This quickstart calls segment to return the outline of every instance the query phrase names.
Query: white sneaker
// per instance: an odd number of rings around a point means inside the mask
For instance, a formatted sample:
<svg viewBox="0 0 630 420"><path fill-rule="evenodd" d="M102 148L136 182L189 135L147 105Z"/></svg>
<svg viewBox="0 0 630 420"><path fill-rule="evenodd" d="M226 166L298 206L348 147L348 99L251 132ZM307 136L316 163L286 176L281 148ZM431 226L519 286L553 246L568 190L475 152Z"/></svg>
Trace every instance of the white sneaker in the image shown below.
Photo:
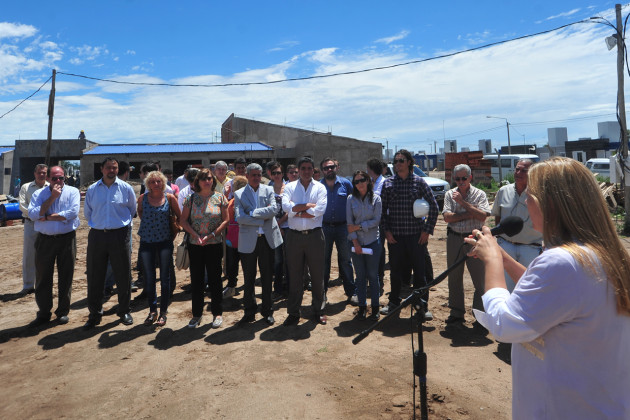
<svg viewBox="0 0 630 420"><path fill-rule="evenodd" d="M353 295L349 300L352 305L357 306L359 304L357 295Z"/></svg>
<svg viewBox="0 0 630 420"><path fill-rule="evenodd" d="M212 328L218 328L222 325L223 321L223 320L222 316L215 316L212 323Z"/></svg>
<svg viewBox="0 0 630 420"><path fill-rule="evenodd" d="M223 293L223 298L229 298L235 296L235 288L231 287L225 287L222 293Z"/></svg>

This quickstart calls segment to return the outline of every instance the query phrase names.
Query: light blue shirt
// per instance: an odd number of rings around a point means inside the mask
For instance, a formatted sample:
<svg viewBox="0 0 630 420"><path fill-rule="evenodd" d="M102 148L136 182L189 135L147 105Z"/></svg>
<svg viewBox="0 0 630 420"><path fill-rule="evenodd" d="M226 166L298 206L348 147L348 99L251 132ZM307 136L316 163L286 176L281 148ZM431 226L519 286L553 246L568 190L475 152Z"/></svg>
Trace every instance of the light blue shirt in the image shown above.
<svg viewBox="0 0 630 420"><path fill-rule="evenodd" d="M136 198L134 190L128 183L116 178L113 184L108 188L101 179L90 186L87 191L85 199L84 212L85 217L88 221L89 226L96 229L117 229L130 225L136 212Z"/></svg>
<svg viewBox="0 0 630 420"><path fill-rule="evenodd" d="M31 198L28 209L28 215L30 219L34 221L34 230L46 235L56 235L68 233L77 229L80 223L78 215L80 210L80 193L78 189L64 184L61 194L52 204L46 212L47 215L56 214L65 217L65 221L56 221L48 220L40 221L40 212L42 204L51 197L51 192L50 187L44 187L34 192Z"/></svg>
<svg viewBox="0 0 630 420"><path fill-rule="evenodd" d="M380 176L374 181L373 190L373 192L380 197L384 181L384 177L382 175L378 175Z"/></svg>

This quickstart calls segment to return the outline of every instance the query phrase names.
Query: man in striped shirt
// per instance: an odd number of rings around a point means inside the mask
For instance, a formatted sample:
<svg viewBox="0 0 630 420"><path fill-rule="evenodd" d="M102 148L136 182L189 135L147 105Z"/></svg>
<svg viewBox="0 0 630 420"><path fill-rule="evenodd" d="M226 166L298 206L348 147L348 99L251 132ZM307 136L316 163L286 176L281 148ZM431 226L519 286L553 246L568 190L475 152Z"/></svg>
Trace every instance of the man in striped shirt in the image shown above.
<svg viewBox="0 0 630 420"><path fill-rule="evenodd" d="M447 266L451 266L458 259L465 255L470 249L470 245L464 245L464 238L471 235L473 229L480 229L491 212L485 192L471 185L472 175L470 167L464 164L456 165L452 173L458 188L451 189L445 194L443 213L444 221L448 223L447 230ZM464 266L461 264L449 273L448 278L450 315L446 321L447 325L454 326L463 323L465 313L463 279ZM483 262L475 258L467 258L466 264L475 288L473 300L473 308L483 311L482 296L484 292L485 274Z"/></svg>
<svg viewBox="0 0 630 420"><path fill-rule="evenodd" d="M391 269L390 276L391 289L388 306L381 309L381 314L387 314L401 302L400 293L403 278L409 278L413 269L413 287L418 288L426 285L425 274L425 255L429 236L433 233L439 212L439 208L431 189L422 177L414 174L413 169L414 159L409 151L402 149L396 153L394 160L394 169L396 174L384 181L381 193L382 207L382 216L381 225L388 243ZM413 203L422 197L429 203L430 208L428 216L422 219L414 217L413 210ZM425 320L431 320L433 316L431 312L427 310L425 316ZM428 301L428 290L423 298Z"/></svg>

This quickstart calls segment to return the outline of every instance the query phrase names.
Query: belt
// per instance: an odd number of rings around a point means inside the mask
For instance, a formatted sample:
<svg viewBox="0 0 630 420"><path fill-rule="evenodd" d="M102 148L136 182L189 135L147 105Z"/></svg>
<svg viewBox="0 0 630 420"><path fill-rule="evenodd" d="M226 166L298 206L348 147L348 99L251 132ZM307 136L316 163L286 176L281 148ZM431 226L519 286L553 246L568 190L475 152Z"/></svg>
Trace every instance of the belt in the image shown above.
<svg viewBox="0 0 630 420"><path fill-rule="evenodd" d="M73 229L72 231L61 234L57 234L51 235L41 233L39 234L47 238L51 238L51 239L55 238L55 239L64 237L69 236L75 233L75 232Z"/></svg>
<svg viewBox="0 0 630 420"><path fill-rule="evenodd" d="M291 231L296 233L298 234L307 235L317 231L321 230L321 227L305 230L300 230L290 229Z"/></svg>
<svg viewBox="0 0 630 420"><path fill-rule="evenodd" d="M333 227L338 226L345 225L348 223L345 221L341 222L323 222L324 227L325 226L329 226Z"/></svg>
<svg viewBox="0 0 630 420"><path fill-rule="evenodd" d="M447 234L451 234L464 238L468 237L473 234L471 233L473 232L463 233L457 232L452 229L449 227L447 227Z"/></svg>
<svg viewBox="0 0 630 420"><path fill-rule="evenodd" d="M110 229L98 229L92 228L92 230L93 230L106 233L112 232L119 231L123 229L128 229L129 226L124 226L120 228Z"/></svg>
<svg viewBox="0 0 630 420"><path fill-rule="evenodd" d="M501 237L501 239L514 245L523 246L529 246L538 247L542 247L542 244L538 243L523 243L513 242Z"/></svg>

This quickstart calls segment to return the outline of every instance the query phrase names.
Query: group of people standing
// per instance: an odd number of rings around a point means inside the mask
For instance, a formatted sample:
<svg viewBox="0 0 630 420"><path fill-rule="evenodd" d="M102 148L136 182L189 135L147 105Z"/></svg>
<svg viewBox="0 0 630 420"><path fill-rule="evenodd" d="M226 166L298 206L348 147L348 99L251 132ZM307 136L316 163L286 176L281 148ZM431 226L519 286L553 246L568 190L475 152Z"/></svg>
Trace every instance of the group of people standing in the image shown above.
<svg viewBox="0 0 630 420"><path fill-rule="evenodd" d="M261 315L267 324L274 324L272 290L288 292L286 326L300 323L305 280L310 279L314 320L324 325L333 242L337 249L341 279L349 302L358 304L357 318L366 318L368 285L372 319L399 306L402 283L412 276L414 289L426 285L425 268L428 241L440 212L429 185L413 172L413 158L407 150L399 150L394 157L395 176L382 179L383 163L377 159L369 160L366 171L355 171L350 181L337 175L339 163L330 157L319 163L323 179L314 180L315 162L306 156L287 168L288 183L284 181L281 164L273 162L266 167L270 185L263 184L263 168L255 163L240 162L240 178L226 179L227 165L219 161L214 169L188 170L188 185L181 184L177 198L169 192L169 182L160 171L151 171L144 176L145 192L137 199L131 186L119 178L119 161L107 157L100 166L104 177L87 188L84 213L91 229L88 236L87 269L89 316L84 328L93 328L101 322L105 278L109 264L118 289L118 315L124 325L133 324L130 308L131 276L131 225L136 212L140 217L140 256L150 311L145 324L165 325L172 285L170 275L173 251L171 220L177 218L185 231L190 260L193 317L187 326L195 329L202 321L205 283L211 295L212 328L222 326L222 299L235 294L234 258L240 259L244 280L244 315L239 324L255 321L258 308L254 291L258 266L262 287ZM513 418L628 418L630 411L627 389L630 385L630 365L623 349L630 347L630 257L618 237L597 184L588 170L572 159L554 158L537 164L524 160L516 165L515 182L500 189L491 209L485 193L471 184L473 173L467 165L457 165L453 171L456 187L446 192L442 214L447 224L447 258L449 266L467 253L466 263L474 285L473 309L477 327L489 330L497 340L515 344L512 350L514 387ZM59 303L55 313L60 324L67 324L76 251L76 230L79 225L80 192L64 183L66 173L62 167L35 166L35 180L22 186L19 205L25 215L23 276L25 293L34 290L39 311L33 325L49 323L53 306L53 269L58 266ZM464 324L463 266L449 272L449 327ZM493 214L497 223L514 214L524 220L524 228L517 236L494 239L484 221ZM389 247L391 287L388 304L380 309L385 240ZM225 246L236 249L229 262L228 286L222 290L221 263ZM424 218L413 214L413 203L424 198L430 210ZM155 267L160 267L161 294L158 315ZM233 229L230 241L226 241L225 230ZM424 319L433 318L427 306Z"/></svg>

